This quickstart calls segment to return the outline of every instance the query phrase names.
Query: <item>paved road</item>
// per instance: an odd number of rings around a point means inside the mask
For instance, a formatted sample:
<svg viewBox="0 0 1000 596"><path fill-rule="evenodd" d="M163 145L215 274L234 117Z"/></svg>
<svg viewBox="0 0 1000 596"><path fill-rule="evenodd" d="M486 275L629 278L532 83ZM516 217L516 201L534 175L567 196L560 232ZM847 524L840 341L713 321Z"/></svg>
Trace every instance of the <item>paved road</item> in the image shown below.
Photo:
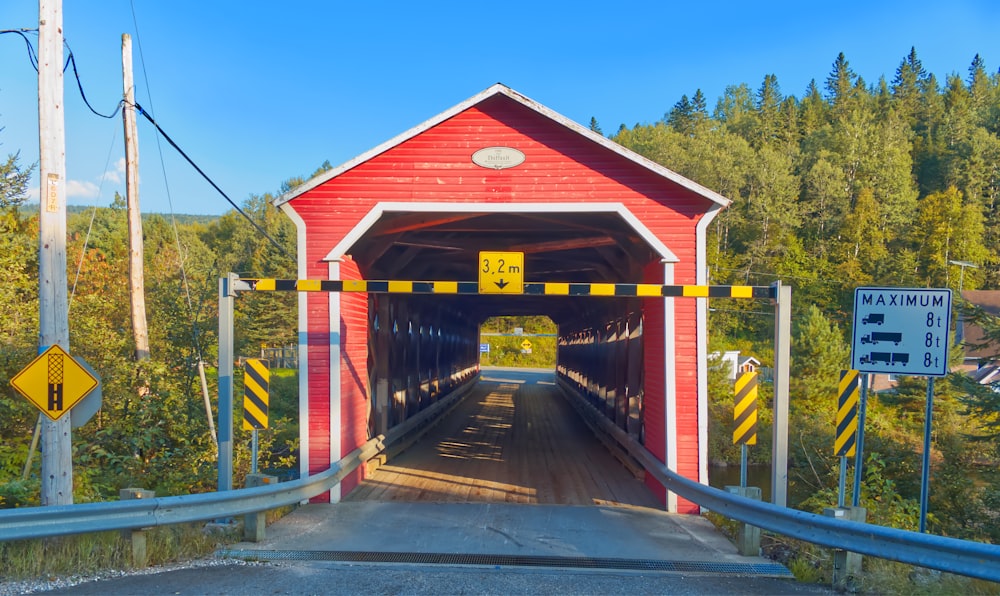
<svg viewBox="0 0 1000 596"><path fill-rule="evenodd" d="M706 576L660 573L609 571L395 565L351 565L340 563L318 563L289 562L252 565L236 565L184 569L144 575L136 575L80 585L46 593L105 596L149 594L199 595L222 594L238 596L267 594L282 595L356 594L431 595L456 594L466 595L565 594L594 595L623 594L718 595L723 594L833 594L828 590L787 580L756 577Z"/></svg>
<svg viewBox="0 0 1000 596"><path fill-rule="evenodd" d="M703 517L667 514L652 508L620 506L568 506L550 505L363 502L304 506L268 528L268 538L262 543L241 543L228 550L228 555L265 559L265 563L220 559L207 566L116 578L53 591L58 594L124 595L129 594L469 594L830 594L824 587L800 584L782 574L787 571L762 558L739 556L732 545ZM444 563L412 563L435 552ZM447 554L471 562L455 565ZM351 557L368 562L350 562Z"/></svg>

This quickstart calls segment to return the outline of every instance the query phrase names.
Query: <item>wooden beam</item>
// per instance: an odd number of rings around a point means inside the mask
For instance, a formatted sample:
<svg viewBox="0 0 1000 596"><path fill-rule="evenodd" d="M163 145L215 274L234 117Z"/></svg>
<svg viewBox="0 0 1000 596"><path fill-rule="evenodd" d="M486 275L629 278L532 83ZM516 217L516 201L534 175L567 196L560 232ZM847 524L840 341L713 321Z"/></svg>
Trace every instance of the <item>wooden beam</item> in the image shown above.
<svg viewBox="0 0 1000 596"><path fill-rule="evenodd" d="M618 244L613 238L606 236L599 236L597 237L583 237L568 239L517 245L512 246L509 250L523 252L531 254L579 249L586 248L592 248L600 246L613 246Z"/></svg>
<svg viewBox="0 0 1000 596"><path fill-rule="evenodd" d="M418 214L405 215L393 218L387 222L385 226L377 225L376 230L372 235L376 237L429 228L445 224L481 217L483 213L472 213L454 214L420 213Z"/></svg>

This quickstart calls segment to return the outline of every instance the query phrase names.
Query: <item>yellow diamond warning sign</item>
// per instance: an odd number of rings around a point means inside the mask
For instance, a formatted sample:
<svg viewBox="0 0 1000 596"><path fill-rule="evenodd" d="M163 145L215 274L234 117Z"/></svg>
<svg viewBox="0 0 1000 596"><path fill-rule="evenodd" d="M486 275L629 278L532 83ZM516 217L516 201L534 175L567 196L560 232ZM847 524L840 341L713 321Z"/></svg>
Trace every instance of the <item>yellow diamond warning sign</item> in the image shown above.
<svg viewBox="0 0 1000 596"><path fill-rule="evenodd" d="M98 386L97 379L57 343L47 349L11 379L10 383L14 388L54 421L58 419Z"/></svg>

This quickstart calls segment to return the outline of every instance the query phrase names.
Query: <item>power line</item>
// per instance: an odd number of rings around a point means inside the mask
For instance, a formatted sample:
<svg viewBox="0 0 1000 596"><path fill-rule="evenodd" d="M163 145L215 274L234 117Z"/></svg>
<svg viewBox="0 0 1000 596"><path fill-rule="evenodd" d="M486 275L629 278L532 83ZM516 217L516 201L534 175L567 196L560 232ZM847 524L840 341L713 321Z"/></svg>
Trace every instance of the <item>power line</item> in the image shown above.
<svg viewBox="0 0 1000 596"><path fill-rule="evenodd" d="M37 34L38 29L10 29L6 30L0 30L0 34L15 34L20 35L26 44L30 62L36 73L39 70L37 54L35 49L32 45L26 34L27 33L33 33Z"/></svg>
<svg viewBox="0 0 1000 596"><path fill-rule="evenodd" d="M171 146L205 179L225 200L259 232L266 238L284 255L289 258L293 258L289 253L260 226L233 201L200 167L187 155L145 110L137 103L135 105L136 110L148 120Z"/></svg>
<svg viewBox="0 0 1000 596"><path fill-rule="evenodd" d="M281 244L276 241L229 197L166 133L152 117L137 103L133 106L154 126L159 133L231 206L278 249L280 253L287 257L292 258ZM93 114L106 119L114 118L125 104L124 100L119 101L113 113L109 115L103 114L94 109L86 97L72 50L64 39L64 44L68 52L68 57L63 68L64 72L72 65L75 79L82 98L87 107ZM8 30L0 30L0 34L9 33L19 35L25 41L30 61L34 69L38 72L38 61L36 52L26 34L32 32L37 33L37 29L10 29Z"/></svg>
<svg viewBox="0 0 1000 596"><path fill-rule="evenodd" d="M79 75L74 54L67 44L64 42L68 51L67 65L64 69L64 72L71 63L74 75L81 97L88 108L93 114L106 119L112 119L116 117L124 104L124 100L119 101L114 110L110 115L103 114L97 111L90 103L85 94Z"/></svg>
<svg viewBox="0 0 1000 596"><path fill-rule="evenodd" d="M113 113L109 115L103 114L97 111L90 103L85 94L79 74L74 54L68 43L64 39L63 44L66 47L68 55L62 71L65 72L72 66L74 76L81 96L85 104L92 113L103 118L108 119L114 118L120 110L123 102L118 103ZM26 33L37 33L38 29L9 29L7 30L0 30L0 34L14 34L18 35L25 41L30 62L36 73L39 69L37 53Z"/></svg>

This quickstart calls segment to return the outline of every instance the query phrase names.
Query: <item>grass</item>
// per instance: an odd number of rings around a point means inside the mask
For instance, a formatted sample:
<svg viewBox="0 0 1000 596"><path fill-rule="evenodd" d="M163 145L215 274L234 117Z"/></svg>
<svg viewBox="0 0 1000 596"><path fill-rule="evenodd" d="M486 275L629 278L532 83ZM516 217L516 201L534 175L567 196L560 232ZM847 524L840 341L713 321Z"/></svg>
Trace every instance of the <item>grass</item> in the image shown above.
<svg viewBox="0 0 1000 596"><path fill-rule="evenodd" d="M109 531L43 539L0 542L0 576L6 580L18 580L85 575L107 570L132 569L130 540L121 532ZM180 524L153 528L147 531L147 553L150 567L205 557L209 555L221 545L237 542L241 537L238 529L226 529L222 531L208 531L202 524Z"/></svg>
<svg viewBox="0 0 1000 596"><path fill-rule="evenodd" d="M944 573L870 556L864 558L862 576L854 587L857 594L872 594L928 596L949 595L972 596L1000 596L1000 584L953 574ZM786 566L799 582L830 585L832 581L833 554L831 550L764 531L761 541L763 555ZM738 523L717 513L711 512L705 515L721 532L732 540L735 536Z"/></svg>

